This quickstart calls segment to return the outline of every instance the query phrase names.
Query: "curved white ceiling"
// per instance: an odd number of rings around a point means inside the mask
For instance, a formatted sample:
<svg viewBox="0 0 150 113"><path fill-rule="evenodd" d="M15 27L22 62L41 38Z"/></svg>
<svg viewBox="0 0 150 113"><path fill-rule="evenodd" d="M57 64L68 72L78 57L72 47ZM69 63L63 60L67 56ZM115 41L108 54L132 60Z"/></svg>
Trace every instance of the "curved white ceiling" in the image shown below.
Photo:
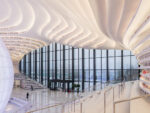
<svg viewBox="0 0 150 113"><path fill-rule="evenodd" d="M51 42L56 42L77 47L105 49L127 49L132 50L139 60L140 59L149 52L150 38L150 1L148 0L0 0L0 36L4 41L6 45L10 51L13 60L20 60L23 55L34 49L41 47L50 43Z"/></svg>

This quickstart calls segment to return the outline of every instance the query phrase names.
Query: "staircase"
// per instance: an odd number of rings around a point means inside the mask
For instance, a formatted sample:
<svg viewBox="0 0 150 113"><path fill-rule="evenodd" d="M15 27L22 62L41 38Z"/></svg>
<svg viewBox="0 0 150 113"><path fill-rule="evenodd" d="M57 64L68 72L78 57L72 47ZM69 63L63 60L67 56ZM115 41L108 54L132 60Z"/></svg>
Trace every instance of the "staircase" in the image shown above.
<svg viewBox="0 0 150 113"><path fill-rule="evenodd" d="M33 90L39 89L43 89L47 87L45 86L44 86L37 82L31 79L23 74L19 73L20 74L15 74L15 80L20 80L20 87L26 90L31 90L31 87L33 87Z"/></svg>
<svg viewBox="0 0 150 113"><path fill-rule="evenodd" d="M14 97L10 98L10 99L8 103L4 113L25 113L32 107L30 103L28 101Z"/></svg>

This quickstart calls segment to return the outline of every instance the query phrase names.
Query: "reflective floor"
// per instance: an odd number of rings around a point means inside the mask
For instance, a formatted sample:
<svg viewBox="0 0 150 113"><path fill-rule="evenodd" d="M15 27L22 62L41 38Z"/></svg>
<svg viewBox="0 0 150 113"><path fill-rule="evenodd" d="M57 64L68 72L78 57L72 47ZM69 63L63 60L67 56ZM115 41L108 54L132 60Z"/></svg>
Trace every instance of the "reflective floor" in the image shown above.
<svg viewBox="0 0 150 113"><path fill-rule="evenodd" d="M15 97L28 100L26 98L27 91L29 93L29 97L28 101L32 104L32 108L28 111L32 111L40 109L48 106L52 106L58 104L66 103L74 99L79 97L80 94L78 93L69 93L57 91L51 91L48 89L42 89L33 91L21 89L22 88L14 88L13 92L12 93L12 97ZM52 109L46 109L46 111L41 110L43 111L33 112L36 113L61 113L62 108L63 110L62 106L58 106L57 108L58 108L57 110L55 106L55 109L51 108Z"/></svg>
<svg viewBox="0 0 150 113"><path fill-rule="evenodd" d="M31 103L32 107L29 111L29 112L31 111L35 111L32 113L62 113L64 109L64 106L62 104L71 102L72 101L82 96L82 97L88 95L93 92L93 86L89 87L91 88L85 88L85 92L83 94L82 92L78 93L77 92L73 93L70 92L70 93L58 91L54 91L47 89L41 89L32 91L30 90L25 90L21 88L14 88L12 93L12 97L16 97L18 98L29 101ZM100 90L107 86L109 84L97 84L95 88L95 90ZM27 100L26 97L27 91L29 94L29 99ZM43 108L46 108L46 109L42 110L38 110L40 109L44 109ZM59 105L57 107L54 105ZM45 107L49 107L51 108L48 108ZM111 85L110 83L109 85ZM52 107L54 106L56 107ZM50 106L53 106L51 107Z"/></svg>
<svg viewBox="0 0 150 113"><path fill-rule="evenodd" d="M75 113L80 113L81 110L79 108L79 112L77 111L78 107L76 103L69 104L69 103L70 102L82 96L86 96L81 99L82 106L83 105L84 105L82 109L83 111L87 111L83 113L91 113L90 109L91 111L92 109L92 113L97 113L96 111L94 112L96 106L100 109L100 111L103 111L104 110L104 106L102 104L104 103L104 98L103 89L102 91L100 94L100 95L95 92L90 92L88 91L84 93L70 93L58 91L51 91L48 89L34 90L36 91L25 90L18 88L14 88L12 95L14 97L25 99L26 99L26 95L27 91L29 93L29 97L28 101L32 104L32 108L27 112L30 113L64 113L62 112L68 113L72 113L72 111L77 110ZM118 101L126 99L133 98L138 96L143 95L143 93L139 88L138 81L134 81L136 82L130 82L126 83L124 89L120 89L120 85L116 85L114 91L114 97L115 101ZM118 104L116 107L116 113L120 113L120 109L125 112L121 112L123 113L126 113L130 111L134 111L136 109L131 109L134 108L130 106L137 106L137 103L134 101L130 102L127 102L123 104ZM107 106L106 113L113 113L113 103L111 106L112 100L112 91L114 90L109 90L111 91L107 92L106 99ZM146 101L144 100L138 100L139 102L144 104L145 105L146 105ZM97 95L96 100L94 100L93 102L93 98L95 94ZM102 96L102 101L101 101L97 101L98 99L99 97L101 99ZM90 99L85 95L94 95L91 97L92 96L89 97ZM95 106L96 101L98 102L98 104L96 105ZM68 103L68 104L64 105L64 103ZM100 106L102 107L99 107L97 105L102 105ZM76 105L75 109L74 106L74 105ZM107 105L110 104L110 106ZM101 112L97 112L100 113L102 113ZM87 109L89 108L90 110ZM134 113L136 112L131 112ZM143 112L146 113L148 112ZM82 101L83 99L83 103ZM90 101L91 99L91 103Z"/></svg>

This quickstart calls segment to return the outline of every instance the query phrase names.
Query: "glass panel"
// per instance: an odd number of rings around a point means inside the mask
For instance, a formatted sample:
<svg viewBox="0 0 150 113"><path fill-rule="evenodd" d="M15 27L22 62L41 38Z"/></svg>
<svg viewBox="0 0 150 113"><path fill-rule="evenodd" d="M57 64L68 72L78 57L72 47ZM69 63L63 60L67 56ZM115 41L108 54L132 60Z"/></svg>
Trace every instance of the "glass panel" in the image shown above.
<svg viewBox="0 0 150 113"><path fill-rule="evenodd" d="M109 70L109 77L110 81L114 81L115 79L115 71L113 70Z"/></svg>
<svg viewBox="0 0 150 113"><path fill-rule="evenodd" d="M108 50L108 56L114 56L114 50Z"/></svg>
<svg viewBox="0 0 150 113"><path fill-rule="evenodd" d="M89 59L85 59L84 62L85 60L85 69L89 69Z"/></svg>
<svg viewBox="0 0 150 113"><path fill-rule="evenodd" d="M138 64L135 56L131 56L131 69L137 69L138 68Z"/></svg>
<svg viewBox="0 0 150 113"><path fill-rule="evenodd" d="M116 69L121 69L121 57L116 57Z"/></svg>
<svg viewBox="0 0 150 113"><path fill-rule="evenodd" d="M96 69L101 69L101 58L96 58Z"/></svg>
<svg viewBox="0 0 150 113"><path fill-rule="evenodd" d="M106 57L106 50L102 50L102 57Z"/></svg>
<svg viewBox="0 0 150 113"><path fill-rule="evenodd" d="M65 59L68 59L69 51L70 50L65 50Z"/></svg>
<svg viewBox="0 0 150 113"><path fill-rule="evenodd" d="M97 79L95 80L100 81L101 81L101 70L96 70L96 77Z"/></svg>
<svg viewBox="0 0 150 113"><path fill-rule="evenodd" d="M121 56L121 50L116 50L116 56Z"/></svg>
<svg viewBox="0 0 150 113"><path fill-rule="evenodd" d="M93 74L93 70L90 70L90 81L93 81L93 76L94 78Z"/></svg>
<svg viewBox="0 0 150 113"><path fill-rule="evenodd" d="M130 56L127 56L123 57L123 68L126 69L130 69Z"/></svg>
<svg viewBox="0 0 150 113"><path fill-rule="evenodd" d="M102 58L102 69L106 69L106 58Z"/></svg>
<svg viewBox="0 0 150 113"><path fill-rule="evenodd" d="M109 57L108 62L110 63L108 65L109 69L114 69L114 57Z"/></svg>
<svg viewBox="0 0 150 113"><path fill-rule="evenodd" d="M90 59L90 69L93 69L93 59Z"/></svg>
<svg viewBox="0 0 150 113"><path fill-rule="evenodd" d="M96 50L96 57L101 57L101 50Z"/></svg>
<svg viewBox="0 0 150 113"><path fill-rule="evenodd" d="M85 71L85 81L89 81L89 70L87 68Z"/></svg>
<svg viewBox="0 0 150 113"><path fill-rule="evenodd" d="M78 69L78 60L74 60L74 69Z"/></svg>
<svg viewBox="0 0 150 113"><path fill-rule="evenodd" d="M60 60L60 51L57 51L57 60Z"/></svg>
<svg viewBox="0 0 150 113"><path fill-rule="evenodd" d="M78 59L78 49L74 49L74 59Z"/></svg>
<svg viewBox="0 0 150 113"><path fill-rule="evenodd" d="M106 82L106 70L102 70L102 82Z"/></svg>
<svg viewBox="0 0 150 113"><path fill-rule="evenodd" d="M90 58L93 58L93 49L90 49Z"/></svg>
<svg viewBox="0 0 150 113"><path fill-rule="evenodd" d="M85 56L84 54L85 58L89 58L89 51L90 50L86 49L84 51Z"/></svg>
<svg viewBox="0 0 150 113"><path fill-rule="evenodd" d="M134 69L135 70L131 70L131 76L132 80L137 80L139 75L138 70Z"/></svg>
<svg viewBox="0 0 150 113"><path fill-rule="evenodd" d="M116 82L122 81L121 80L121 70L118 70L117 68L116 73Z"/></svg>
<svg viewBox="0 0 150 113"><path fill-rule="evenodd" d="M131 70L129 69L125 69L127 70L123 70L123 73L125 81L127 81L131 80Z"/></svg>

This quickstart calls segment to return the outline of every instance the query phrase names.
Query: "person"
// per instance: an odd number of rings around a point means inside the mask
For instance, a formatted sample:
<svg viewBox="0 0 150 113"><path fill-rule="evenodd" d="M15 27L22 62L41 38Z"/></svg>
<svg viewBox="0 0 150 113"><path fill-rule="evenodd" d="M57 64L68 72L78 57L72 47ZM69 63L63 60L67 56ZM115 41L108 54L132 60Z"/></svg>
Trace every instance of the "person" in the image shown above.
<svg viewBox="0 0 150 113"><path fill-rule="evenodd" d="M29 93L27 92L26 97L27 101L29 98Z"/></svg>
<svg viewBox="0 0 150 113"><path fill-rule="evenodd" d="M33 92L33 86L31 84L31 89Z"/></svg>

